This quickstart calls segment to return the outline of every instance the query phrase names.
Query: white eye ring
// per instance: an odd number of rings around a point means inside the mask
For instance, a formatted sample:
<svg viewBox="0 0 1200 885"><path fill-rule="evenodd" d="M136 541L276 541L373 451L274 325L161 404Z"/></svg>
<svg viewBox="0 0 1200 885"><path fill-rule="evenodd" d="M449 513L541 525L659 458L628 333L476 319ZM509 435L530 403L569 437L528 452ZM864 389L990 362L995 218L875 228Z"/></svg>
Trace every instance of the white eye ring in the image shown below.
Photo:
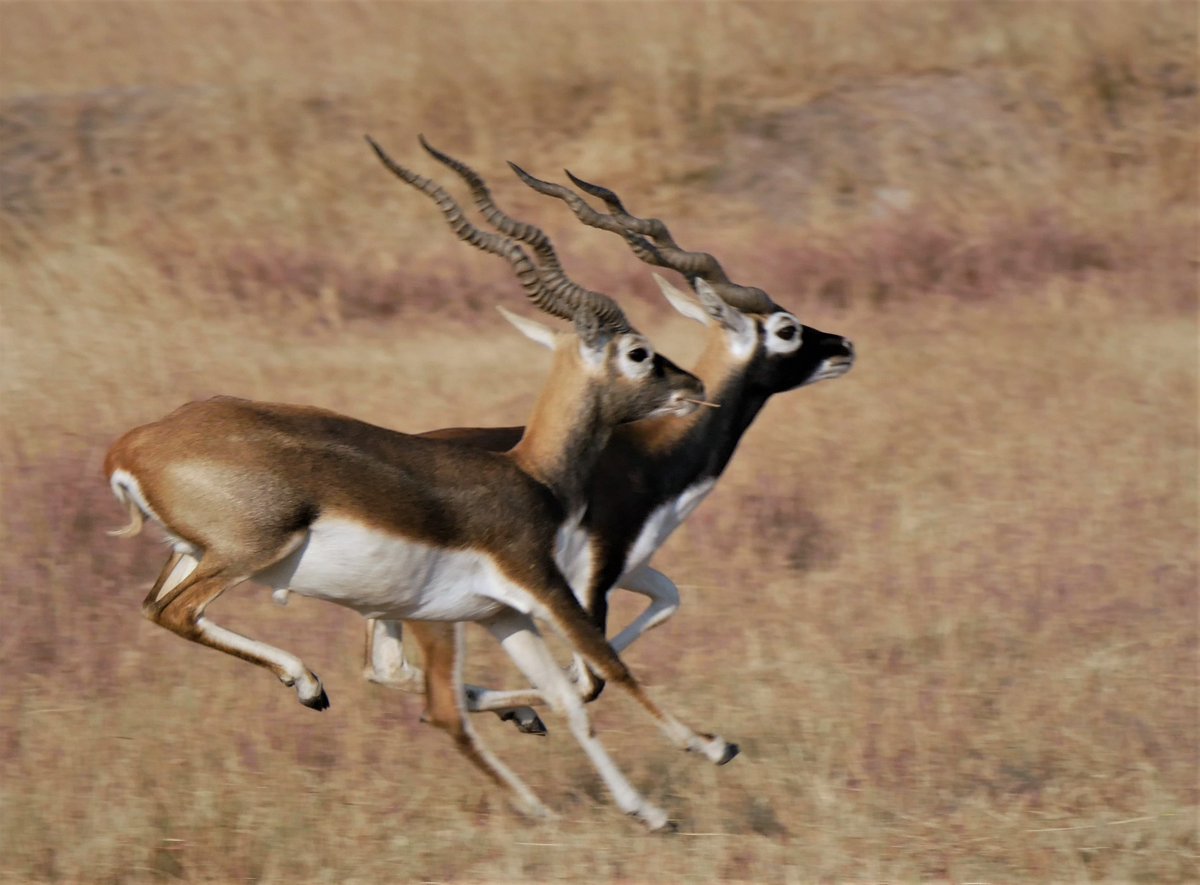
<svg viewBox="0 0 1200 885"><path fill-rule="evenodd" d="M785 312L780 312L770 316L765 325L765 345L769 353L778 354L789 354L801 348L803 337L803 327L795 317Z"/></svg>

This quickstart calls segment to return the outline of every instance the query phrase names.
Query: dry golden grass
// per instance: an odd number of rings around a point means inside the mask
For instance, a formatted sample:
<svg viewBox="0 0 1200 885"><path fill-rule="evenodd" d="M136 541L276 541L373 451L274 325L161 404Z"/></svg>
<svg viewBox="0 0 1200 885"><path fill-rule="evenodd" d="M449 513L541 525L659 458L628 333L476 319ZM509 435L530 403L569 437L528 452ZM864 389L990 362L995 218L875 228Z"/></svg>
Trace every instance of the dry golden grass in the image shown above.
<svg viewBox="0 0 1200 885"><path fill-rule="evenodd" d="M6 881L844 881L1184 881L1199 877L1197 634L1197 15L1194 4L77 4L0 4L1 549L0 878ZM619 816L559 721L546 741L522 739L488 717L478 723L486 741L565 817L555 824L522 823L417 716L421 703L359 680L357 617L301 599L282 611L248 587L218 603L219 619L300 653L326 680L334 708L318 717L263 673L152 628L137 611L163 551L151 537L120 544L102 533L122 520L99 472L105 446L126 428L213 392L324 405L400 429L522 420L547 363L492 315L490 304L517 297L507 269L454 243L430 206L383 174L359 138L365 130L426 173L415 132L478 166L504 205L546 226L580 281L620 294L637 323L685 365L697 346L693 328L653 304L647 272L620 247L509 180L504 157L551 177L561 165L617 188L634 210L663 215L682 242L716 250L736 278L763 286L810 323L854 338L861 362L847 379L778 398L750 432L722 485L657 560L684 590L684 610L627 656L671 708L742 743L743 757L721 770L674 752L624 698L606 695L592 708L600 731L633 780L680 819L684 836L652 839ZM515 684L496 650L473 635L471 677Z"/></svg>

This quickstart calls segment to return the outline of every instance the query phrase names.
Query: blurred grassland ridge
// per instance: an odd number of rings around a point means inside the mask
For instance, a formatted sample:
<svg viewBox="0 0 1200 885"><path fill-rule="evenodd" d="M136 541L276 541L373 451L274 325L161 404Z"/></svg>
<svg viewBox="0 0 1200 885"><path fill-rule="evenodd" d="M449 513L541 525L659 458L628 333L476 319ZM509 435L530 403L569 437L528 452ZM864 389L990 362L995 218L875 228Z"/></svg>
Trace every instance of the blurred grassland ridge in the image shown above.
<svg viewBox="0 0 1200 885"><path fill-rule="evenodd" d="M1195 881L1197 845L1197 452L1197 7L1191 3L228 3L0 4L0 662L0 881L320 880L615 881ZM357 617L299 599L280 611L247 586L213 607L219 622L297 652L323 676L335 706L323 718L301 708L265 674L151 627L137 609L165 554L152 533L124 544L103 535L123 520L100 474L104 448L125 429L213 393L317 404L398 429L523 422L547 363L497 319L491 305L523 306L508 267L458 244L432 206L381 170L360 137L368 131L402 162L466 193L416 147L417 132L480 170L503 208L548 230L575 279L620 298L636 324L685 366L698 351L696 328L660 306L647 271L615 237L581 227L564 207L520 186L503 160L559 181L562 167L615 189L634 213L664 217L683 246L714 252L737 282L761 286L809 324L853 338L860 362L847 378L777 398L749 432L721 485L655 561L682 586L683 611L626 655L668 706L742 744L743 757L716 771L667 747L636 709L607 694L592 708L600 734L636 783L695 835L647 840L622 820L555 718L548 743L521 739L488 717L476 723L486 742L565 818L536 826L512 816L441 735L417 722L421 702L361 682ZM469 679L515 685L497 650L473 635ZM617 594L616 623L636 610Z"/></svg>

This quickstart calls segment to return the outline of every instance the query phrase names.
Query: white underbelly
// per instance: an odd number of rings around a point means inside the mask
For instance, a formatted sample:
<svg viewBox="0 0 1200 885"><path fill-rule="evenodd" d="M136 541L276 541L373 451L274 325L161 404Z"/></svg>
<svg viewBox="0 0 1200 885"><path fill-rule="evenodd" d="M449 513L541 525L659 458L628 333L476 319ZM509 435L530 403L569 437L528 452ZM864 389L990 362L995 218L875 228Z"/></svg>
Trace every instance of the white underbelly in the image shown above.
<svg viewBox="0 0 1200 885"><path fill-rule="evenodd" d="M505 604L525 610L524 592L505 579L489 555L475 550L446 550L390 534L347 519L332 516L318 518L310 528L308 538L300 548L274 566L255 575L254 580L269 587L340 604L371 618L467 621L478 620L497 613Z"/></svg>
<svg viewBox="0 0 1200 885"><path fill-rule="evenodd" d="M708 478L691 486L674 498L667 501L654 510L644 523L634 543L629 550L622 572L623 576L648 563L654 554L666 541L674 531L699 505L715 485L716 478Z"/></svg>

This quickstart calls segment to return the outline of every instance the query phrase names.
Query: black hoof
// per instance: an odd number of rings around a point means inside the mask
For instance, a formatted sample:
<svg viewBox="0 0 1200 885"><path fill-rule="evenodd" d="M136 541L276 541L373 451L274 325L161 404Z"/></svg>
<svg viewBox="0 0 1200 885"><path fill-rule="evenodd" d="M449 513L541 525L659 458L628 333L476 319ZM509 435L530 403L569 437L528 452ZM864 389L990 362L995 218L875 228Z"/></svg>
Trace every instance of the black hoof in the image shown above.
<svg viewBox="0 0 1200 885"><path fill-rule="evenodd" d="M301 699L301 703L305 706L318 711L324 711L330 707L330 701L323 687L320 695L314 698L307 700Z"/></svg>
<svg viewBox="0 0 1200 885"><path fill-rule="evenodd" d="M679 832L679 824L673 820L668 820L663 826L654 831L655 834L674 835Z"/></svg>
<svg viewBox="0 0 1200 885"><path fill-rule="evenodd" d="M501 721L511 721L520 733L538 736L547 736L547 729L544 723L532 709L527 707L522 707L503 711L498 714Z"/></svg>
<svg viewBox="0 0 1200 885"><path fill-rule="evenodd" d="M739 754L739 748L737 744L732 743L728 743L725 752L717 763L719 765L724 765L732 760Z"/></svg>

